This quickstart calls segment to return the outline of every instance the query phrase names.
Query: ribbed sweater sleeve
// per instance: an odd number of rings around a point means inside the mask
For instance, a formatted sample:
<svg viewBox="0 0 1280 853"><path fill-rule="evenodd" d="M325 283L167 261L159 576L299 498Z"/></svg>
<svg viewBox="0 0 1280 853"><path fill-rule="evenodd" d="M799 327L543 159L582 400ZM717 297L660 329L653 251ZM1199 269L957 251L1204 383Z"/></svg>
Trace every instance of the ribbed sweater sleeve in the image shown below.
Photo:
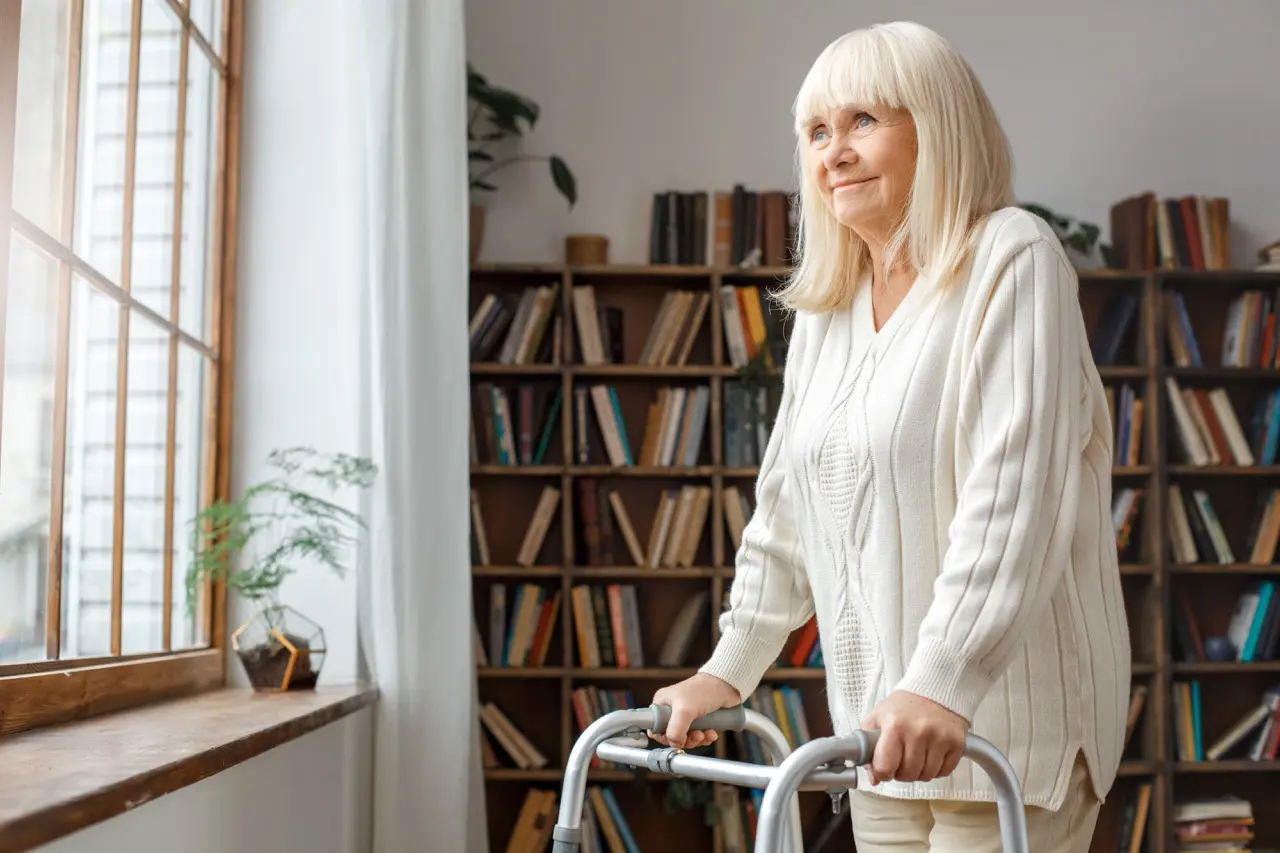
<svg viewBox="0 0 1280 853"><path fill-rule="evenodd" d="M1078 331L1072 319L1078 314L1075 278L1055 251L1041 239L1017 249L994 280L983 310L975 312L977 326L969 356L963 361L956 440L958 482L956 506L933 599L920 628L917 643L898 688L932 699L972 722L981 701L1018 650L1029 626L1047 617L1051 596L1070 561L1079 485L1081 448L1090 414L1083 400Z"/></svg>
<svg viewBox="0 0 1280 853"><path fill-rule="evenodd" d="M801 560L801 546L785 464L780 456L784 451L791 395L789 388L784 393L762 460L756 483L756 507L742 534L741 545L735 557L735 575L730 591L729 606L719 615L720 639L701 671L717 676L734 687L744 700L753 692L769 666L776 660L791 632L805 623L814 612L813 596Z"/></svg>

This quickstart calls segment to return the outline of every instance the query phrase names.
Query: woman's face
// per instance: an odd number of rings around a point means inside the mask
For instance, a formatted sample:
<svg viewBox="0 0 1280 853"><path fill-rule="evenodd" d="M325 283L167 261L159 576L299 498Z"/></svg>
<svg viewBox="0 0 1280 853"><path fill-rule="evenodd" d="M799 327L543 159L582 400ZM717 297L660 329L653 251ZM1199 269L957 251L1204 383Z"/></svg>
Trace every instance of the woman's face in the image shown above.
<svg viewBox="0 0 1280 853"><path fill-rule="evenodd" d="M805 163L809 174L838 221L857 232L866 240L882 242L904 211L914 176L917 151L917 140L913 118L906 110L872 106L851 106L815 118L808 127Z"/></svg>

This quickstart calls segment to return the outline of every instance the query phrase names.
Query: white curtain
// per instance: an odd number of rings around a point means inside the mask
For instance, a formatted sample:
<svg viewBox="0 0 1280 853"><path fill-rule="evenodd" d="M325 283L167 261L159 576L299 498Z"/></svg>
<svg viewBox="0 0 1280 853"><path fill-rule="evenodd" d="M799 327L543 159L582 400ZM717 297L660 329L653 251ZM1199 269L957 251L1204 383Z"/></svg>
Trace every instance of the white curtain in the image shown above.
<svg viewBox="0 0 1280 853"><path fill-rule="evenodd" d="M468 500L467 229L466 94L463 0L362 0L345 4L348 136L357 209L352 211L365 293L362 335L365 440L381 472L368 506L369 534L360 570L358 607L362 658L383 694L376 713L370 849L376 853L487 852L473 661Z"/></svg>

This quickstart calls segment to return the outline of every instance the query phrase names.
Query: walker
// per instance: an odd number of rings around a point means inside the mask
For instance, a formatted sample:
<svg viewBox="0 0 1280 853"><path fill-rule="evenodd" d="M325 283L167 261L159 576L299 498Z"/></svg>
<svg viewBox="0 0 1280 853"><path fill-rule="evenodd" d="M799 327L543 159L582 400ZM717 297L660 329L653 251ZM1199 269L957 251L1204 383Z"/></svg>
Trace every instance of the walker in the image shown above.
<svg viewBox="0 0 1280 853"><path fill-rule="evenodd" d="M791 751L782 731L765 715L739 705L695 719L689 730L744 731L757 735L766 745L774 764L767 765L692 755L673 747L648 748L648 731L665 731L670 715L669 706L652 705L648 708L615 711L599 717L578 736L567 761L557 823L553 830L553 853L579 853L582 837L581 827L588 767L594 753L604 760L669 775L760 789L764 791L756 829L755 853L803 853L798 804L798 790L821 790L829 793L836 804L847 789L857 788L856 768L871 759L879 732L862 730L845 737L816 738ZM973 735L967 735L964 755L982 767L995 785L1003 848L1010 853L1030 853L1019 783L1010 763L990 742Z"/></svg>

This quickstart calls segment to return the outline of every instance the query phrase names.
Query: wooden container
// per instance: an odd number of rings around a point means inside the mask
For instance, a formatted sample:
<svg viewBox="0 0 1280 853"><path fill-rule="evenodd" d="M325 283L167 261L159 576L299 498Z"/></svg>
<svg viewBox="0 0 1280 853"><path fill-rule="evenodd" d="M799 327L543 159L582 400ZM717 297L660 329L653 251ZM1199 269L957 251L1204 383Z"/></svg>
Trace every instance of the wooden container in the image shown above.
<svg viewBox="0 0 1280 853"><path fill-rule="evenodd" d="M608 263L608 239L605 235L593 234L571 234L565 238L565 260L568 265L603 265Z"/></svg>

